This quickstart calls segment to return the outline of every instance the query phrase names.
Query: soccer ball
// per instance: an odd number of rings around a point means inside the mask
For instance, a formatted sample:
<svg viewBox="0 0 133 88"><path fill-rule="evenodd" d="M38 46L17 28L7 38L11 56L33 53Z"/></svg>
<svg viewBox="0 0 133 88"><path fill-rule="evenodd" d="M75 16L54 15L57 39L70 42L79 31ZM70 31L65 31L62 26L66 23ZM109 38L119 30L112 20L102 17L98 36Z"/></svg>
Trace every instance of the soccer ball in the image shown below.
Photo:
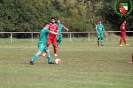
<svg viewBox="0 0 133 88"><path fill-rule="evenodd" d="M56 64L60 64L61 62L61 60L59 59L55 59L54 63Z"/></svg>

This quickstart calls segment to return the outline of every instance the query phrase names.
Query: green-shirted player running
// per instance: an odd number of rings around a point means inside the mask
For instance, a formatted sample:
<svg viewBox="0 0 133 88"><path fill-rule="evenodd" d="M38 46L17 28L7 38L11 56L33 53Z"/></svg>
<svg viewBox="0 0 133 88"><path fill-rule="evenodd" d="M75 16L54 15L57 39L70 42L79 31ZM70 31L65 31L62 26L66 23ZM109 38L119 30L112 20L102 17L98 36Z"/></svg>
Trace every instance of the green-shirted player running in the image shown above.
<svg viewBox="0 0 133 88"><path fill-rule="evenodd" d="M106 30L105 32L104 27L101 21L98 22L100 23L96 25L96 30L98 39L97 43L98 41L98 46L101 46L99 45L104 46L103 43L103 36L104 38L103 32L103 30L106 35Z"/></svg>
<svg viewBox="0 0 133 88"><path fill-rule="evenodd" d="M44 23L44 27L40 32L40 34L39 38L40 36L38 43L38 52L35 54L34 55L30 61L30 65L31 63L33 65L35 60L37 59L39 55L41 55L42 52L46 51L47 54L48 64L54 64L54 62L52 62L50 54L50 51L46 45L47 40L48 36L49 33L53 33L52 34L60 36L61 35L55 32L51 32L53 31L48 30L49 26L49 23L47 22Z"/></svg>
<svg viewBox="0 0 133 88"><path fill-rule="evenodd" d="M62 30L63 28L67 30L68 32L68 28L67 28L62 24L61 24L60 20L57 20L58 30L58 34L62 34ZM57 34L56 39L57 43L57 47L58 49L62 40L62 36L58 36Z"/></svg>

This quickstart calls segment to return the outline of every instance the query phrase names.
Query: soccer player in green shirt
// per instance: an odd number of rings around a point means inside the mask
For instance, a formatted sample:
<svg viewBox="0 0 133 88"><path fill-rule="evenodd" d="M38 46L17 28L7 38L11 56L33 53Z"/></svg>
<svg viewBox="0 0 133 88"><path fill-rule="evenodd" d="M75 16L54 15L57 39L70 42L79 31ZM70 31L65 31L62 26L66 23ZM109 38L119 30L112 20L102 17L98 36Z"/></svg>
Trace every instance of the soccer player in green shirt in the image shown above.
<svg viewBox="0 0 133 88"><path fill-rule="evenodd" d="M53 31L48 30L49 26L49 23L47 22L44 23L44 28L40 31L40 35L39 38L40 36L38 43L38 52L35 54L34 55L30 61L30 65L31 63L33 65L35 60L37 59L39 55L41 55L42 52L46 51L47 54L48 64L54 64L54 62L52 62L50 54L50 51L46 45L47 39L49 33L60 36L61 35L55 32L51 32Z"/></svg>
<svg viewBox="0 0 133 88"><path fill-rule="evenodd" d="M103 32L104 32L106 36L106 30L105 32L104 27L101 21L98 22L100 23L96 25L96 30L98 39L97 43L98 41L98 46L101 46L99 45L104 46L103 43L103 39L104 35L103 37Z"/></svg>
<svg viewBox="0 0 133 88"><path fill-rule="evenodd" d="M65 27L60 21L61 20L57 20L58 30L58 34L62 34L62 30L63 28L67 30L68 32L68 28ZM58 36L57 34L56 39L57 43L57 47L58 49L62 40L62 36Z"/></svg>

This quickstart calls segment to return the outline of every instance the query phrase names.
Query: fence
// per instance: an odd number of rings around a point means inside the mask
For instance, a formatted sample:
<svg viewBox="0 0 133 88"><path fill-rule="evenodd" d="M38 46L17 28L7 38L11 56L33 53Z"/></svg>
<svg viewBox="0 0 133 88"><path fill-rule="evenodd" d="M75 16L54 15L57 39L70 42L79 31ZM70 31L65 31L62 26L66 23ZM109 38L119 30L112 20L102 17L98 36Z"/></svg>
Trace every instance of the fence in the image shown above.
<svg viewBox="0 0 133 88"><path fill-rule="evenodd" d="M96 33L97 32L63 32L62 34L64 38L69 38L69 42L75 41L73 40L75 39L76 40L77 38L77 42L78 41L80 37L82 41L83 38L83 40L88 41L96 41L97 40ZM13 36L13 34L27 34L31 36L30 41L30 42L34 42L35 41L33 40L38 38L34 38L34 34L38 34L40 32L0 32L0 34L9 34L10 36L7 41L10 41L12 44L13 40L14 39L15 39ZM120 31L107 31L106 39L104 40L108 41L112 41L110 40L117 41L119 40L119 37ZM133 40L131 37L128 37L128 40L131 41ZM126 33L133 33L133 31L126 31ZM29 41L29 38L28 39Z"/></svg>

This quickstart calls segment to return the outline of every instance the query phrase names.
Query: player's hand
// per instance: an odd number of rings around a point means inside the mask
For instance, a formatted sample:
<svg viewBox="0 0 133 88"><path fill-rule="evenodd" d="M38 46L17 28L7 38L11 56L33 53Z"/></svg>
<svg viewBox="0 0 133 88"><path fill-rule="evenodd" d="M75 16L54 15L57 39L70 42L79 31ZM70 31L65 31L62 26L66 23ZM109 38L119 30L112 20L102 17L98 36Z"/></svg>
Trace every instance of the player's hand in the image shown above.
<svg viewBox="0 0 133 88"><path fill-rule="evenodd" d="M65 29L68 31L70 29Z"/></svg>
<svg viewBox="0 0 133 88"><path fill-rule="evenodd" d="M106 37L107 35L106 31L105 33L104 33Z"/></svg>
<svg viewBox="0 0 133 88"><path fill-rule="evenodd" d="M58 36L62 36L62 34L57 34Z"/></svg>

